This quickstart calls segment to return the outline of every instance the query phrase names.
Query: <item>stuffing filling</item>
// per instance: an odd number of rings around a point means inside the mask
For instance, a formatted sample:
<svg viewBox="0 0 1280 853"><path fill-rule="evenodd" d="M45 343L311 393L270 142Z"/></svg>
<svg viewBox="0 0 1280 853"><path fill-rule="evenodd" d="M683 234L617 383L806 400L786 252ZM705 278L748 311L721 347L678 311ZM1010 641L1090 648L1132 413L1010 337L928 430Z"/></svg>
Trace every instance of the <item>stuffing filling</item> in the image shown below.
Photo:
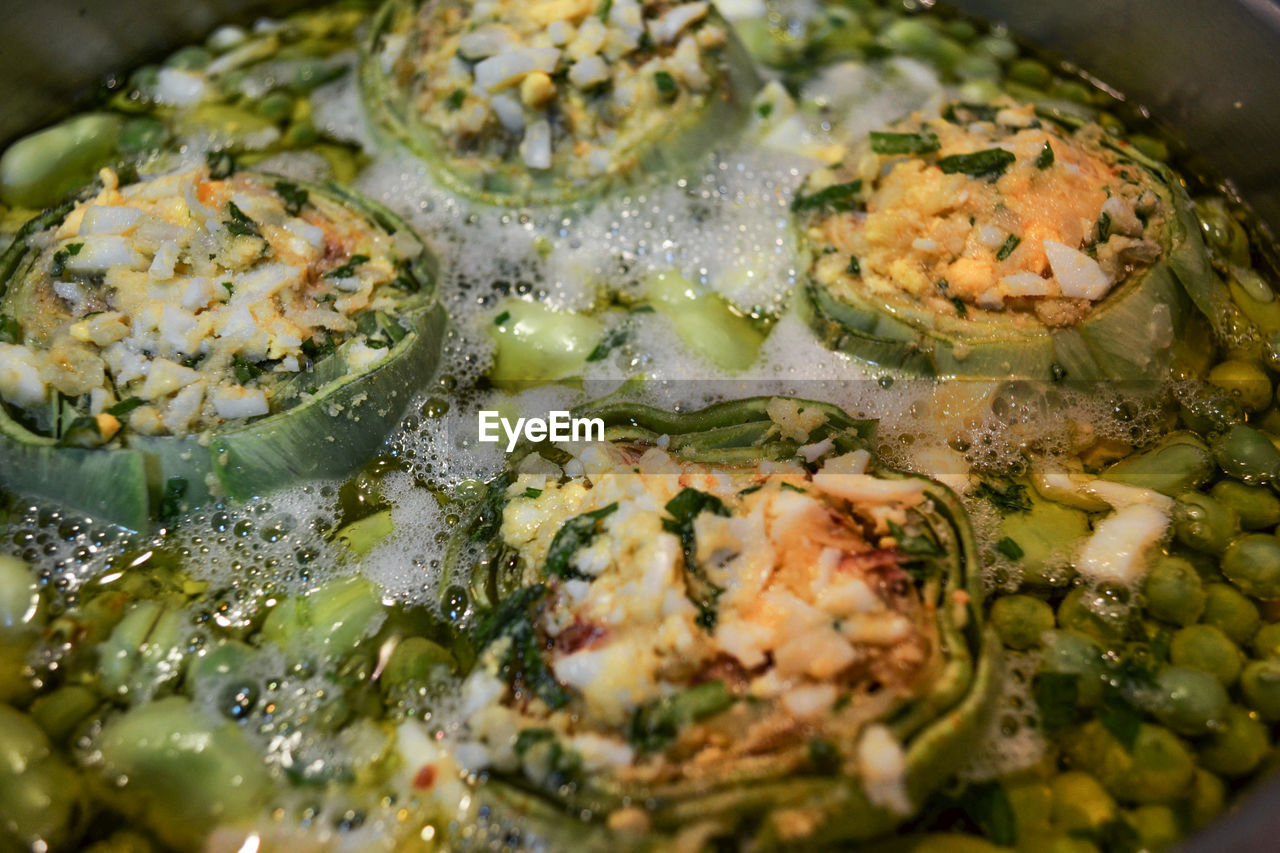
<svg viewBox="0 0 1280 853"><path fill-rule="evenodd" d="M914 117L884 132L872 133L867 145L843 163L812 176L797 205L817 212L808 220L808 236L817 253L812 271L814 280L834 294L909 300L939 314L964 317L985 312L1033 314L1045 326L1073 326L1082 320L1096 303L1127 278L1156 262L1163 252L1157 237L1166 215L1160 197L1150 189L1147 172L1099 144L1102 129L1092 125L1072 135L1036 117L1032 106L1009 103L1002 106L952 104L937 118Z"/></svg>

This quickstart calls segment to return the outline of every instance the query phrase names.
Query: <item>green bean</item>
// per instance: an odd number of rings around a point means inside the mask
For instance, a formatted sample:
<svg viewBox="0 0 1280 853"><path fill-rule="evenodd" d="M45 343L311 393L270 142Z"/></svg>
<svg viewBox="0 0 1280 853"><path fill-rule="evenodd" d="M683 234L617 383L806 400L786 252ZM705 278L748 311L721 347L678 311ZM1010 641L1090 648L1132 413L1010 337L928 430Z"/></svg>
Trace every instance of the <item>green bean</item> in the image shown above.
<svg viewBox="0 0 1280 853"><path fill-rule="evenodd" d="M1195 760L1189 746L1165 727L1141 723L1130 751L1095 718L1084 724L1063 740L1064 752L1076 766L1093 774L1116 799L1129 803L1171 803L1185 793L1191 783L1195 768Z"/></svg>
<svg viewBox="0 0 1280 853"><path fill-rule="evenodd" d="M1269 483L1273 480L1280 469L1280 452L1273 443L1269 434L1247 426L1237 424L1213 442L1214 457L1220 468L1229 476L1251 485Z"/></svg>
<svg viewBox="0 0 1280 853"><path fill-rule="evenodd" d="M26 563L15 557L0 554L0 635L9 634L28 633L39 628L40 601L38 589L34 576Z"/></svg>
<svg viewBox="0 0 1280 853"><path fill-rule="evenodd" d="M1107 675L1102 660L1102 647L1087 636L1068 630L1050 630L1044 636L1045 651L1042 665L1046 672L1077 676L1078 704L1083 707L1093 707L1101 700L1103 679Z"/></svg>
<svg viewBox="0 0 1280 853"><path fill-rule="evenodd" d="M169 697L133 709L107 723L98 741L105 773L111 778L127 778L119 803L169 845L178 849L192 849L216 821L231 822L258 814L271 783L257 750L236 725L211 718L183 697Z"/></svg>
<svg viewBox="0 0 1280 853"><path fill-rule="evenodd" d="M1050 606L1040 599L1025 595L1008 595L997 599L993 605L990 616L992 623L1004 644L1012 649L1023 650L1040 645L1042 633L1054 627L1054 613Z"/></svg>
<svg viewBox="0 0 1280 853"><path fill-rule="evenodd" d="M1125 819L1136 832L1143 848L1147 850L1160 850L1171 846L1180 840L1183 834L1178 814L1170 806L1160 805L1147 805L1138 807L1125 815Z"/></svg>
<svg viewBox="0 0 1280 853"><path fill-rule="evenodd" d="M1184 626L1194 624L1200 617L1204 608L1206 597L1201 580L1193 565L1187 559L1171 556L1163 556L1156 560L1144 580L1143 593L1147 612L1158 619Z"/></svg>
<svg viewBox="0 0 1280 853"><path fill-rule="evenodd" d="M1270 659L1263 661L1253 661L1246 665L1241 676L1241 691L1248 706L1258 713L1262 719L1268 722L1280 722L1280 660Z"/></svg>
<svg viewBox="0 0 1280 853"><path fill-rule="evenodd" d="M1215 365L1208 374L1208 379L1211 384L1225 391L1238 401L1245 410L1251 412L1259 412L1270 406L1273 398L1273 387L1269 376L1257 362L1234 359L1230 359Z"/></svg>
<svg viewBox="0 0 1280 853"><path fill-rule="evenodd" d="M1209 480L1214 471L1213 459L1207 446L1196 436L1186 433L1175 433L1163 438L1148 448L1130 455L1108 467L1100 476L1104 479L1154 490L1172 497L1176 497L1195 488Z"/></svg>
<svg viewBox="0 0 1280 853"><path fill-rule="evenodd" d="M1200 624L1184 628L1175 633L1170 644L1170 659L1175 666L1206 672L1214 676L1225 686L1231 686L1238 677L1243 664L1243 654L1232 640L1215 625Z"/></svg>
<svg viewBox="0 0 1280 853"><path fill-rule="evenodd" d="M1245 594L1264 599L1280 597L1280 538L1267 533L1251 533L1235 538L1223 553L1221 565L1223 574Z"/></svg>
<svg viewBox="0 0 1280 853"><path fill-rule="evenodd" d="M1192 491L1179 495L1173 514L1175 536L1179 542L1195 550L1212 554L1220 554L1240 531L1240 521L1234 511L1205 493Z"/></svg>
<svg viewBox="0 0 1280 853"><path fill-rule="evenodd" d="M1264 625L1258 630L1253 639L1252 646L1255 656L1261 659L1280 658L1280 622Z"/></svg>
<svg viewBox="0 0 1280 853"><path fill-rule="evenodd" d="M1224 720L1200 745L1199 754L1202 766L1215 773L1230 777L1240 777L1248 774L1259 765L1270 749L1270 740L1267 727L1246 709L1234 705L1229 707Z"/></svg>
<svg viewBox="0 0 1280 853"><path fill-rule="evenodd" d="M25 137L10 145L0 158L0 199L10 205L31 208L51 207L66 194L88 183L102 166L107 165L115 153L117 139L122 123L120 116L103 113L88 113Z"/></svg>
<svg viewBox="0 0 1280 853"><path fill-rule="evenodd" d="M1051 781L1052 801L1052 819L1055 827L1069 832L1080 831L1086 833L1097 829L1115 818L1117 810L1115 800L1092 775L1081 771L1067 771L1057 776Z"/></svg>
<svg viewBox="0 0 1280 853"><path fill-rule="evenodd" d="M1203 734L1225 717L1230 700L1224 687L1212 673L1175 666L1168 666L1161 669L1156 678L1156 695L1153 711L1161 723L1182 734L1193 735Z"/></svg>
<svg viewBox="0 0 1280 853"><path fill-rule="evenodd" d="M1206 586L1206 598L1205 609L1201 617L1203 623L1216 626L1234 642L1239 645L1245 645L1250 641L1261 626L1261 617L1257 605L1242 594L1234 586L1224 583L1213 583Z"/></svg>
<svg viewBox="0 0 1280 853"><path fill-rule="evenodd" d="M54 743L66 743L78 726L87 719L100 703L98 694L88 687L77 685L67 685L39 697L31 704L30 713L32 718Z"/></svg>
<svg viewBox="0 0 1280 853"><path fill-rule="evenodd" d="M1213 498L1236 512L1244 528L1252 530L1273 527L1280 523L1280 498L1272 490L1258 486L1249 486L1233 480L1223 480L1213 485L1210 493Z"/></svg>

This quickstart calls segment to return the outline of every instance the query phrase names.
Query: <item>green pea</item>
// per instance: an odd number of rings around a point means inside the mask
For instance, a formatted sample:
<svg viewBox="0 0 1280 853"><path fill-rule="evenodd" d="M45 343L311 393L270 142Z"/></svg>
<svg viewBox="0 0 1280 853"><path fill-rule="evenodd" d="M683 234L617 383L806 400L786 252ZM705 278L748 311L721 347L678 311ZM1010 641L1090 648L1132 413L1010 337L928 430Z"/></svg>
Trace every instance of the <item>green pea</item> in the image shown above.
<svg viewBox="0 0 1280 853"><path fill-rule="evenodd" d="M1146 723L1140 725L1131 750L1127 750L1097 719L1087 722L1063 740L1064 752L1074 765L1093 774L1113 797L1125 803L1171 803L1183 795L1190 786L1195 768L1194 755L1183 741L1166 728Z"/></svg>
<svg viewBox="0 0 1280 853"><path fill-rule="evenodd" d="M1213 583L1206 586L1206 598L1205 609L1201 617L1203 623L1217 627L1237 645L1246 645L1261 627L1261 616L1256 604L1231 585L1226 583Z"/></svg>
<svg viewBox="0 0 1280 853"><path fill-rule="evenodd" d="M1078 830L1088 832L1098 828L1114 819L1117 811L1115 800L1092 775L1081 771L1067 771L1055 777L1051 782L1052 800L1052 819L1056 828L1071 831Z"/></svg>
<svg viewBox="0 0 1280 853"><path fill-rule="evenodd" d="M1223 553L1221 564L1223 574L1245 594L1264 599L1280 597L1280 538L1264 533L1251 533L1235 538Z"/></svg>
<svg viewBox="0 0 1280 853"><path fill-rule="evenodd" d="M1107 674L1102 661L1102 647L1088 637L1069 630L1051 630L1044 635L1045 650L1042 666L1046 672L1077 676L1078 704L1084 707L1093 707L1100 701L1104 678Z"/></svg>
<svg viewBox="0 0 1280 853"><path fill-rule="evenodd" d="M1241 690L1247 704L1266 722L1280 722L1280 660L1271 659L1263 661L1254 661L1247 664L1241 676Z"/></svg>
<svg viewBox="0 0 1280 853"><path fill-rule="evenodd" d="M1251 361L1232 359L1217 364L1209 372L1208 379L1211 384L1222 389L1236 399L1245 410L1252 412L1261 411L1269 407L1272 401L1273 390L1270 378L1261 365Z"/></svg>
<svg viewBox="0 0 1280 853"><path fill-rule="evenodd" d="M1186 559L1170 556L1164 556L1157 559L1144 580L1143 591L1147 612L1156 618L1183 626L1193 624L1199 619L1203 611L1206 597L1200 577L1193 565Z"/></svg>
<svg viewBox="0 0 1280 853"><path fill-rule="evenodd" d="M1280 658L1280 622L1264 625L1258 630L1253 639L1252 646L1255 656L1261 659Z"/></svg>
<svg viewBox="0 0 1280 853"><path fill-rule="evenodd" d="M381 679L384 684L393 685L415 682L424 682L442 669L447 672L453 669L455 665L454 657L443 647L422 637L408 637L398 643L387 661L382 673Z"/></svg>
<svg viewBox="0 0 1280 853"><path fill-rule="evenodd" d="M1229 212L1224 201L1216 196L1211 198L1199 200L1195 203L1195 208L1208 244L1221 258L1231 264L1242 267L1250 264L1250 249L1248 237L1243 227Z"/></svg>
<svg viewBox="0 0 1280 853"><path fill-rule="evenodd" d="M1158 850L1170 847L1182 839L1183 833L1179 816L1171 807L1163 805L1147 805L1138 807L1125 815L1125 819L1135 831L1143 847L1148 850Z"/></svg>
<svg viewBox="0 0 1280 853"><path fill-rule="evenodd" d="M1215 440L1212 447L1215 460L1227 475L1251 485L1269 483L1273 480L1280 469L1280 452L1273 443L1269 434L1244 425L1237 424Z"/></svg>
<svg viewBox="0 0 1280 853"><path fill-rule="evenodd" d="M1187 814L1190 827L1197 830L1206 826L1217 818L1225 808L1227 794L1226 785L1219 777L1208 771L1198 767L1195 772L1189 794L1186 801Z"/></svg>
<svg viewBox="0 0 1280 853"><path fill-rule="evenodd" d="M39 697L31 704L30 713L32 718L53 742L65 743L77 727L90 716L100 703L98 694L87 687L76 685L67 685Z"/></svg>
<svg viewBox="0 0 1280 853"><path fill-rule="evenodd" d="M1239 517L1232 510L1205 493L1191 491L1179 496L1173 512L1174 533L1177 540L1190 548L1206 553L1219 554L1240 531Z"/></svg>
<svg viewBox="0 0 1280 853"><path fill-rule="evenodd" d="M1094 591L1079 585L1069 593L1058 606L1057 620L1060 627L1074 630L1106 643L1117 642L1126 635L1130 626L1130 613L1126 608L1113 606L1103 591Z"/></svg>
<svg viewBox="0 0 1280 853"><path fill-rule="evenodd" d="M1039 61L1032 59L1020 59L1011 63L1007 72L1008 78L1013 81L1042 91L1047 90L1052 81L1052 75L1049 68Z"/></svg>
<svg viewBox="0 0 1280 853"><path fill-rule="evenodd" d="M169 130L164 123L156 119L144 116L129 119L122 125L116 145L123 154L138 154L158 150L170 137Z"/></svg>
<svg viewBox="0 0 1280 853"><path fill-rule="evenodd" d="M1224 686L1229 686L1235 682L1243 665L1243 654L1231 639L1216 626L1201 624L1184 628L1175 633L1170 645L1170 660L1176 666L1213 674Z"/></svg>
<svg viewBox="0 0 1280 853"><path fill-rule="evenodd" d="M1240 777L1248 774L1259 765L1270 749L1269 734L1266 726L1246 709L1234 705L1229 708L1222 724L1201 743L1199 753L1201 765L1212 772L1231 777Z"/></svg>
<svg viewBox="0 0 1280 853"><path fill-rule="evenodd" d="M1049 605L1040 599L1025 595L1008 595L996 600L991 609L991 621L1004 644L1012 649L1023 650L1040 645L1042 633L1054 627L1054 614Z"/></svg>
<svg viewBox="0 0 1280 853"><path fill-rule="evenodd" d="M39 593L35 578L27 564L18 558L0 554L0 634L26 634L39 627Z"/></svg>
<svg viewBox="0 0 1280 853"><path fill-rule="evenodd" d="M1244 528L1252 530L1273 527L1280 523L1280 498L1272 490L1258 486L1249 486L1233 480L1223 480L1213 485L1210 493L1213 498L1236 512Z"/></svg>
<svg viewBox="0 0 1280 853"><path fill-rule="evenodd" d="M292 115L294 107L293 97L283 92L276 92L269 94L259 101L255 108L258 114L273 121L284 121Z"/></svg>
<svg viewBox="0 0 1280 853"><path fill-rule="evenodd" d="M109 163L115 154L118 137L123 121L119 116L105 113L91 113L76 117L20 139L9 147L0 158L0 201L13 206L31 208L45 208L53 205L68 193L90 182L100 169Z"/></svg>
<svg viewBox="0 0 1280 853"><path fill-rule="evenodd" d="M1162 669L1156 677L1156 697L1152 711L1161 723L1182 734L1193 735L1203 734L1224 717L1230 704L1228 694L1220 681L1212 673L1177 666L1169 666Z"/></svg>
<svg viewBox="0 0 1280 853"><path fill-rule="evenodd" d="M1119 482L1154 490L1172 497L1176 497L1197 487L1209 480L1214 471L1213 460L1208 448L1199 438L1188 433L1174 433L1139 452L1130 455L1108 467L1101 475L1103 479Z"/></svg>

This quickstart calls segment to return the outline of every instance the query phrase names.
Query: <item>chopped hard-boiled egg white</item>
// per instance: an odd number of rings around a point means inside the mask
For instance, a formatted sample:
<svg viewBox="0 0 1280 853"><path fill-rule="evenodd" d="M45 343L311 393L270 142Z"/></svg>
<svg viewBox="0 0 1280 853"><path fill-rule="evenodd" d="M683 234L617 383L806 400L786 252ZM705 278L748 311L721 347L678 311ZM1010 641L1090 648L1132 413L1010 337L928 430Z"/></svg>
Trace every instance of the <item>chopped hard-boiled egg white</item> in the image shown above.
<svg viewBox="0 0 1280 853"><path fill-rule="evenodd" d="M392 341L380 324L363 322L382 312L390 319L401 297L392 287L400 273L394 239L336 201L285 183L244 174L214 181L204 168L165 175L121 188L115 175L104 170L102 190L32 241L40 252L30 272L8 286L9 299L34 290L34 297L0 306L18 320L23 334L20 344L0 344L0 399L38 414L57 393L92 414L126 403L120 415L129 429L148 434L183 434L211 429L223 422L270 414L276 383L307 369L321 355L342 346L351 370L364 370L386 358ZM21 305L30 303L50 309L23 313Z"/></svg>

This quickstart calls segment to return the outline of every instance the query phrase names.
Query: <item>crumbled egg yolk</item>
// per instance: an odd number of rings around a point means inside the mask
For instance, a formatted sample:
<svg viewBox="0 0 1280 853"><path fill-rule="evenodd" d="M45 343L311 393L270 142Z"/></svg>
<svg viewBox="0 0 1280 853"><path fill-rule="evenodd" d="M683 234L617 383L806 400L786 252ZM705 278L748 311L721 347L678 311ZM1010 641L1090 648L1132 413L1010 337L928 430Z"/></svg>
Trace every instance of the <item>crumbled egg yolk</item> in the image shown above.
<svg viewBox="0 0 1280 853"><path fill-rule="evenodd" d="M204 168L172 174L123 187L108 170L98 196L77 205L59 225L33 239L40 253L24 285L10 286L6 312L21 317L22 344L0 344L0 398L30 411L44 408L53 392L71 399L84 414L96 416L124 401L131 401L118 415L128 429L138 433L179 435L203 431L228 420L262 416L273 410L273 382L309 369L311 346L348 344L348 361L368 366L385 358L387 342L359 333L355 316L365 311L393 311L400 296L389 286L399 276L392 238L335 202L312 195L302 204L283 196L279 188L247 174L214 181Z"/></svg>
<svg viewBox="0 0 1280 853"><path fill-rule="evenodd" d="M1141 167L1125 163L1097 143L1098 127L1070 135L1037 119L1032 106L1012 106L971 114L972 108L954 104L946 118L914 117L889 131L923 141L923 153L875 153L875 139L862 154L818 175L818 187L861 180L862 209L838 211L809 220L808 236L819 253L813 268L814 279L838 296L842 292L894 299L904 296L942 314L968 316L970 310L1032 313L1046 326L1074 325L1121 280L1158 259L1162 247L1150 237L1163 220L1159 198L1140 181ZM1009 161L982 172L955 158L994 150L1012 155Z"/></svg>
<svg viewBox="0 0 1280 853"><path fill-rule="evenodd" d="M481 0L475 4L452 1L424 4L407 41L393 40L389 46L404 52L388 61L400 77L414 81L414 107L426 124L438 129L458 159L506 161L518 156L531 171L552 170L571 180L625 172L635 164L634 147L679 114L697 108L711 95L714 54L729 36L723 26L710 20L711 4L704 0L676 4L646 0Z"/></svg>
<svg viewBox="0 0 1280 853"><path fill-rule="evenodd" d="M537 711L538 701L508 705L493 675L476 672L471 688L483 695L470 719L470 736L486 743L486 757L497 764L513 761L508 744L520 728L552 725L591 765L641 775L680 771L643 761L626 741L627 723L640 707L695 684L721 678L752 709L740 742L729 746L710 736L696 761L713 762L839 720L854 733L917 689L938 658L932 606L925 603L902 566L908 559L890 533L892 523L915 531L911 511L928 503L922 481L882 479L866 471L869 455L863 450L827 459L815 474L794 461L725 469L681 461L660 448L593 443L577 455L583 474L560 482L544 474L522 474L509 486L500 534L504 544L520 553L530 584L547 583L551 589L536 623L546 638L547 664L557 680L583 700L576 713ZM671 531L667 503L688 488L720 500L724 512L703 509L692 518L693 559L717 589L710 622L694 599L682 537ZM558 533L572 518L611 507L594 536L572 554L570 577L548 578L543 570Z"/></svg>

